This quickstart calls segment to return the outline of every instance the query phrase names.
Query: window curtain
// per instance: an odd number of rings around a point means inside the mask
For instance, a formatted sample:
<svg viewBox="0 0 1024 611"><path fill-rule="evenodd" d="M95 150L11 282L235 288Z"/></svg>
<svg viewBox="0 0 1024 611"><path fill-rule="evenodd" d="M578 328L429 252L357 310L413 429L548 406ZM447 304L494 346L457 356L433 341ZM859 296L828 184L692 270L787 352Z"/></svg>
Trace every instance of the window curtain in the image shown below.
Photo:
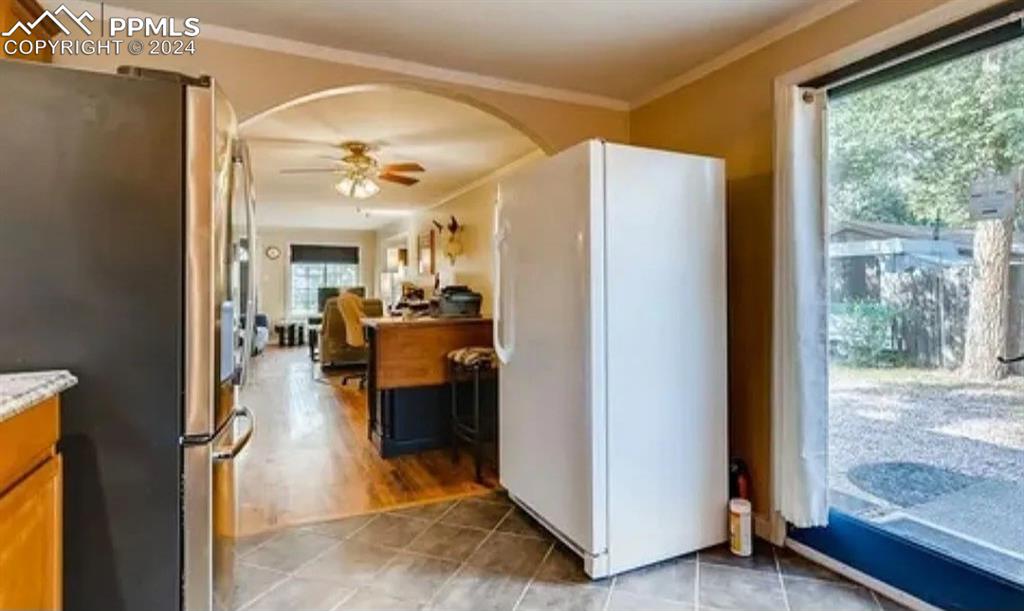
<svg viewBox="0 0 1024 611"><path fill-rule="evenodd" d="M786 521L798 527L825 526L828 518L828 491L827 214L825 190L826 144L825 128L827 99L825 92L792 86L780 89L777 104L775 215L772 398L773 420L774 497L776 509Z"/></svg>

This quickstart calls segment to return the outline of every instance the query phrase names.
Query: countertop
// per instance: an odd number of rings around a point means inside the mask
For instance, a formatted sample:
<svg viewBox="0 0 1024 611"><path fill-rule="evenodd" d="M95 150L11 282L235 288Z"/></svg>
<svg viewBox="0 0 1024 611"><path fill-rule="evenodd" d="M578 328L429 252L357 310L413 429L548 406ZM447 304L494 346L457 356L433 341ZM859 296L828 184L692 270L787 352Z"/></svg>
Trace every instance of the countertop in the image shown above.
<svg viewBox="0 0 1024 611"><path fill-rule="evenodd" d="M361 319L362 325L370 327L377 328L385 326L413 325L420 326L455 325L486 322L491 323L491 318L487 317L436 317L424 316L407 319L400 316L386 316L384 317L366 317Z"/></svg>
<svg viewBox="0 0 1024 611"><path fill-rule="evenodd" d="M53 396L77 384L78 379L67 370L54 370L30 372L0 374L0 423L24 411L32 406Z"/></svg>

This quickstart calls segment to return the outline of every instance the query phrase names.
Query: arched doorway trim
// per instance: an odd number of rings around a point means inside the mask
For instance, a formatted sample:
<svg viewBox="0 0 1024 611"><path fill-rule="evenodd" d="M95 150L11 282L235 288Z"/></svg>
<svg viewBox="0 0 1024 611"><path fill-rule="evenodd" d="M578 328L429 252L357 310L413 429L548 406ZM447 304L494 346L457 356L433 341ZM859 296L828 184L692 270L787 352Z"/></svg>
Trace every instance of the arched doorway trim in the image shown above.
<svg viewBox="0 0 1024 611"><path fill-rule="evenodd" d="M341 86L320 91L295 98L249 117L240 123L240 130L280 111L310 102L336 96L394 89L412 90L449 99L475 108L499 119L529 138L536 146L549 155L555 152L546 141L519 121L501 110L467 95L450 91L442 87L400 81L392 82L370 83Z"/></svg>

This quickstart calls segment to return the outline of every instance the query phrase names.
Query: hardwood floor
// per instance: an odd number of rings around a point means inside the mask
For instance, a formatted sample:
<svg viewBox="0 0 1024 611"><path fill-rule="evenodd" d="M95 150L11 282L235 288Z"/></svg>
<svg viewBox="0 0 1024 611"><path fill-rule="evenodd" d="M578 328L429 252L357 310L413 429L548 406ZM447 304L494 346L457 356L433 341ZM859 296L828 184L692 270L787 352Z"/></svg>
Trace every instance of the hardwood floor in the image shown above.
<svg viewBox="0 0 1024 611"><path fill-rule="evenodd" d="M271 348L255 359L251 386L242 392L241 402L254 412L257 429L247 449L235 460L239 510L237 526L239 535L249 535L283 527L486 492L493 488L475 483L471 458L466 454L454 466L446 449L383 460L367 438L365 392L357 390L354 382L342 388L339 375L326 376L309 360L307 348ZM488 483L497 486L493 474L487 475Z"/></svg>

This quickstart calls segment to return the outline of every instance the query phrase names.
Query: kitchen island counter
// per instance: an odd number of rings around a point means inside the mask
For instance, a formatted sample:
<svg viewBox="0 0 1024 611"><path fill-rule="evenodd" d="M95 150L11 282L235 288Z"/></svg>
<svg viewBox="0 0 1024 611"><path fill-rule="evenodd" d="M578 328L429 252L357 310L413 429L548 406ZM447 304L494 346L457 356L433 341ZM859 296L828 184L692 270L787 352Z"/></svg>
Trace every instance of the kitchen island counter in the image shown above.
<svg viewBox="0 0 1024 611"><path fill-rule="evenodd" d="M473 346L492 347L493 321L486 317L469 318L386 317L361 319L369 345L368 387L369 435L384 458L450 446L452 400L447 356L452 350ZM496 393L493 384L485 392L485 402L493 407ZM468 389L463 395L463 402L472 395Z"/></svg>

